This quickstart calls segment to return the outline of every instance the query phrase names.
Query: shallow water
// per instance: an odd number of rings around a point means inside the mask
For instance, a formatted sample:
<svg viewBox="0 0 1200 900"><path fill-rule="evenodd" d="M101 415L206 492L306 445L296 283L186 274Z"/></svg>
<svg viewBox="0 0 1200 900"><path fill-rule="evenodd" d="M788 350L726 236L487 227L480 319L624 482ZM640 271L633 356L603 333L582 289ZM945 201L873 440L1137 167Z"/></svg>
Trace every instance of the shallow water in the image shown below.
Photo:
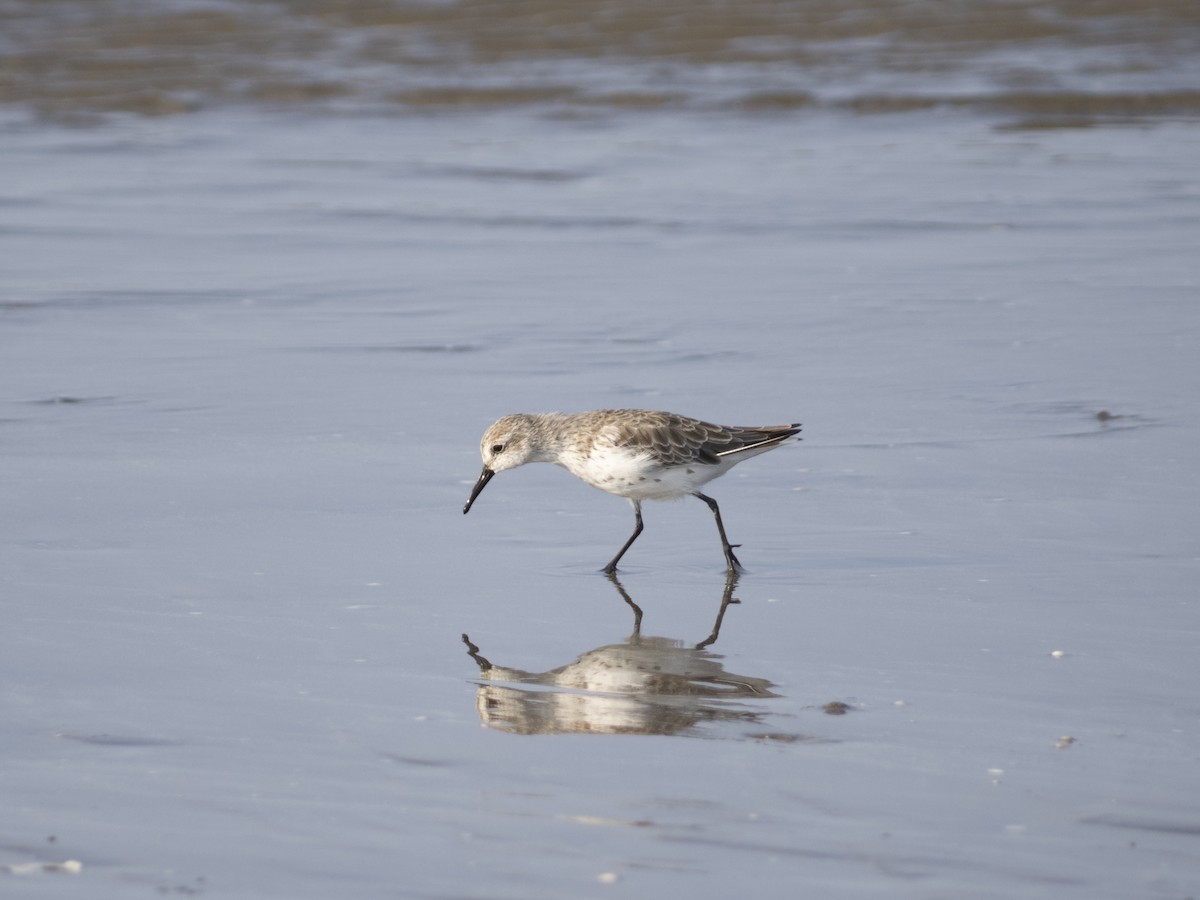
<svg viewBox="0 0 1200 900"><path fill-rule="evenodd" d="M364 96L269 106L211 91L197 113L144 117L73 99L66 119L35 102L9 108L0 133L0 198L0 698L0 890L31 896L200 893L223 897L726 896L745 891L841 897L1188 897L1200 890L1197 748L1197 253L1200 224L1200 132L1185 116L1145 114L1138 125L1030 129L983 103L869 116L825 100L781 115L718 100L742 89L698 60L678 68L691 99L651 109L492 102L398 114ZM463 517L484 426L507 411L657 407L738 425L803 420L805 441L751 461L710 485L747 572L729 585L711 516L701 503L646 504L646 528L613 583L598 572L633 527L630 508L547 465L502 473ZM222 15L271 16L275 6L224 3ZM605 59L610 78L633 78L638 65ZM29 864L71 861L82 870L41 872ZM875 62L858 70L864 84L891 71Z"/></svg>

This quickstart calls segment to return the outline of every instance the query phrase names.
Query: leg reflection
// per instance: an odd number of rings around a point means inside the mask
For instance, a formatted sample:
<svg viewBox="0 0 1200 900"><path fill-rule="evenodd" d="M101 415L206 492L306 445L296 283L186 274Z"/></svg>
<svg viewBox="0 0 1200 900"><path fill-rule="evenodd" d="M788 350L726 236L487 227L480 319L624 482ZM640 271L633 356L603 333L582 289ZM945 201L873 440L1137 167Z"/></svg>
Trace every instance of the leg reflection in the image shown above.
<svg viewBox="0 0 1200 900"><path fill-rule="evenodd" d="M634 602L617 577L614 572L608 572L607 577L616 588L624 600L634 612L634 627L630 638L639 637L643 613L642 609Z"/></svg>
<svg viewBox="0 0 1200 900"><path fill-rule="evenodd" d="M704 640L696 644L696 649L703 649L714 643L718 637L725 613L729 605L741 602L732 596L739 579L739 572L732 568L728 571L721 604L713 628L709 636Z"/></svg>
<svg viewBox="0 0 1200 900"><path fill-rule="evenodd" d="M695 650L703 649L714 643L718 637L725 613L729 605L741 602L734 598L733 593L741 575L737 570L731 569L727 573L721 603L711 632L707 638L695 645ZM631 636L631 640L640 636L641 625L643 616L643 610L633 599L614 573L608 573L607 577L617 590L622 598L634 613L634 626Z"/></svg>

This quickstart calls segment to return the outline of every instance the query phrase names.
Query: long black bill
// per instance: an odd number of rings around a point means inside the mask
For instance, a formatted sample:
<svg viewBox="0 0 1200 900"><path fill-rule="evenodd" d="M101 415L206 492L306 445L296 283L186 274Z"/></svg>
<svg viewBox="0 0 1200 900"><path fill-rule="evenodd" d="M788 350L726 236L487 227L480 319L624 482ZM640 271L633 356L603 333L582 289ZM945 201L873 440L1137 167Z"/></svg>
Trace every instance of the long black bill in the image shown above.
<svg viewBox="0 0 1200 900"><path fill-rule="evenodd" d="M478 480L474 486L466 503L463 509L464 516L469 511L476 498L483 489L496 473L485 465Z"/></svg>

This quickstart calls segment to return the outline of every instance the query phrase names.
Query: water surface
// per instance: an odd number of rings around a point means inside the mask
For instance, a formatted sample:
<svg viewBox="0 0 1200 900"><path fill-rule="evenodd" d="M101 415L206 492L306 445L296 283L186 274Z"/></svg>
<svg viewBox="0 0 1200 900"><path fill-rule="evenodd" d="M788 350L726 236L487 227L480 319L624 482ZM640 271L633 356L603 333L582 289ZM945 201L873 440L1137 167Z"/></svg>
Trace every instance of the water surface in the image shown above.
<svg viewBox="0 0 1200 900"><path fill-rule="evenodd" d="M105 3L4 4L0 211L0 782L0 890L40 896L202 894L224 897L727 897L745 892L832 897L1191 897L1199 890L1197 794L1197 244L1200 209L1192 5L965 3L934 22L915 4L602 5L585 21L574 7L386 4ZM464 518L483 428L502 413L603 406L659 407L737 425L802 420L805 441L751 461L710 486L747 572L729 584L709 511L696 501L646 505L646 529L613 583L598 572L632 527L630 508L547 465L502 473Z"/></svg>

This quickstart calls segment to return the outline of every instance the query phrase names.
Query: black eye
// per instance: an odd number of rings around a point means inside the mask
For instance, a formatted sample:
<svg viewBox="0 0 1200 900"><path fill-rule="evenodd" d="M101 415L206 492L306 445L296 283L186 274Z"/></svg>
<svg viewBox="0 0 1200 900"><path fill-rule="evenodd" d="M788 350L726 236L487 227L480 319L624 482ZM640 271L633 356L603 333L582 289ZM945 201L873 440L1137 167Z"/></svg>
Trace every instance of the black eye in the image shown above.
<svg viewBox="0 0 1200 900"><path fill-rule="evenodd" d="M492 445L491 452L495 454L499 453L503 451L505 445L501 443L497 443Z"/></svg>

